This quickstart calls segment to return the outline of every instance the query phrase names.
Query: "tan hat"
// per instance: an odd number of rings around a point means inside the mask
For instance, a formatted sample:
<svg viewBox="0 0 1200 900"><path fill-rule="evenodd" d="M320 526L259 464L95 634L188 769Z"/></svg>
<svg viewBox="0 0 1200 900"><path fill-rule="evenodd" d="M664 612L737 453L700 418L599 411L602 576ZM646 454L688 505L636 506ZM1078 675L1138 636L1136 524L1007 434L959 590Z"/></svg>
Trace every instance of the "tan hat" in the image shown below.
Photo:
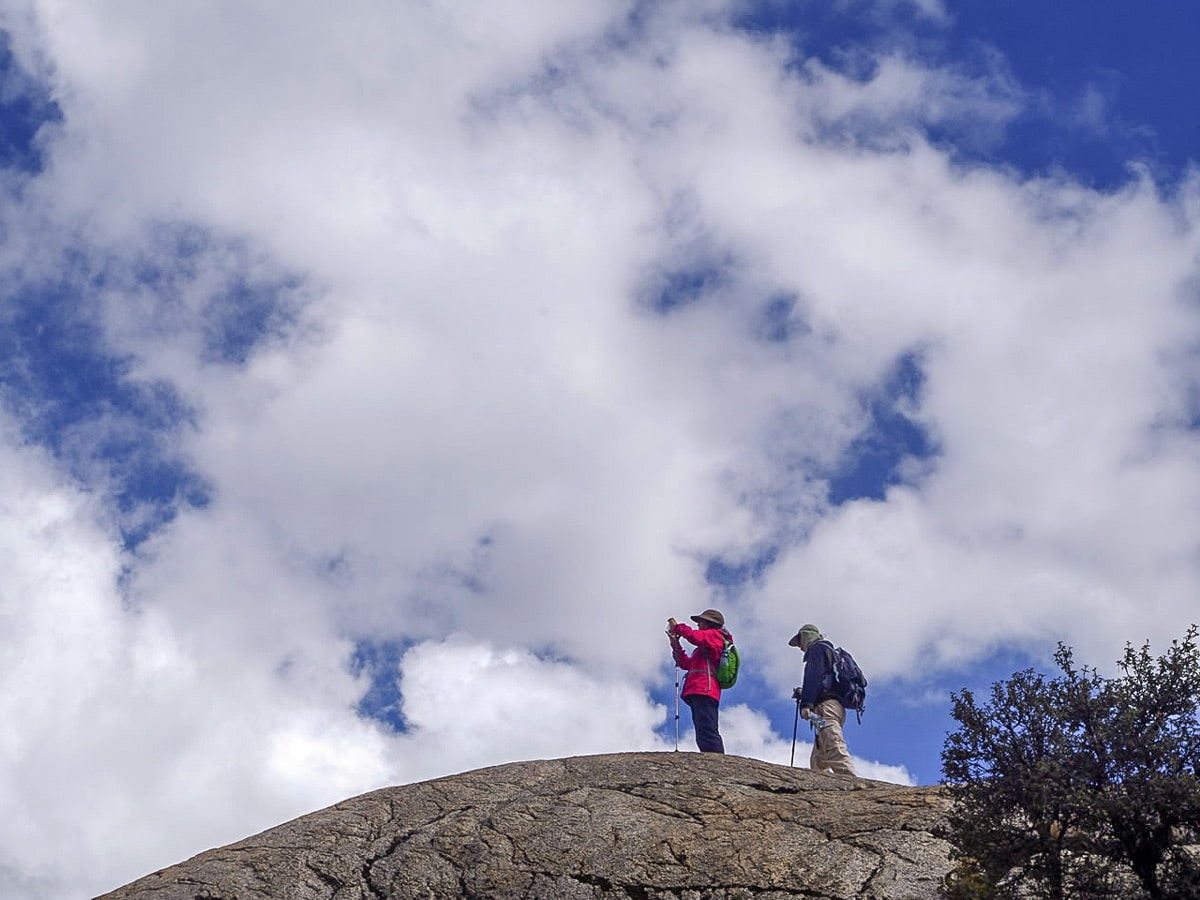
<svg viewBox="0 0 1200 900"><path fill-rule="evenodd" d="M807 644L811 644L824 638L817 626L810 624L804 624L794 636L788 642L789 646L802 648Z"/></svg>
<svg viewBox="0 0 1200 900"><path fill-rule="evenodd" d="M700 614L689 616L694 621L699 622L703 620L715 625L719 628L723 628L725 623L724 616L720 611L713 609L707 609Z"/></svg>

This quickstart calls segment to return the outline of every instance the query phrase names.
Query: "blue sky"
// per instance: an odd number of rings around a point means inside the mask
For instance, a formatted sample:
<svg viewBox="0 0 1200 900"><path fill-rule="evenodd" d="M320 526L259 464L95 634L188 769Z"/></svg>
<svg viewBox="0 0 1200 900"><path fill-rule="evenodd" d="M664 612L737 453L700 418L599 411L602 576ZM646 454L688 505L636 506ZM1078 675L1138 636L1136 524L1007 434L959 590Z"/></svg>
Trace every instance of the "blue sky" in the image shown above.
<svg viewBox="0 0 1200 900"><path fill-rule="evenodd" d="M1099 188L1114 188L1127 180L1130 163L1149 166L1163 182L1175 182L1193 161L1200 138L1200 123L1180 110L1180 101L1200 87L1190 51L1197 32L1196 14L1166 0L1155 0L1141 5L1064 3L1045 8L1028 2L987 3L982 0L966 0L944 6L945 17L921 15L918 5L897 4L888 15L871 11L872 4L807 2L764 4L745 17L747 24L794 35L801 51L835 66L845 66L862 46L897 46L916 53L920 58L977 73L1000 70L1028 100L994 146L959 145L954 150L965 159L986 164L1013 166L1030 175L1058 169Z"/></svg>
<svg viewBox="0 0 1200 900"><path fill-rule="evenodd" d="M801 657L785 641L807 620L853 651L871 679L867 713L847 734L862 774L900 782L936 783L952 690L985 688L1026 665L1047 669L1059 640L1104 670L1130 641L1164 646L1194 621L1200 577L1200 437L1196 431L1200 185L1196 172L1197 14L1161 0L1134 6L925 0L450 3L424 6L102 3L81 6L22 0L0 12L0 794L13 814L0 830L0 894L35 897L87 895L365 790L517 759L674 748L674 678L662 625L714 605L722 609L743 653L744 675L722 704L722 729L730 751L787 765ZM66 839L80 850L70 861L52 853Z"/></svg>

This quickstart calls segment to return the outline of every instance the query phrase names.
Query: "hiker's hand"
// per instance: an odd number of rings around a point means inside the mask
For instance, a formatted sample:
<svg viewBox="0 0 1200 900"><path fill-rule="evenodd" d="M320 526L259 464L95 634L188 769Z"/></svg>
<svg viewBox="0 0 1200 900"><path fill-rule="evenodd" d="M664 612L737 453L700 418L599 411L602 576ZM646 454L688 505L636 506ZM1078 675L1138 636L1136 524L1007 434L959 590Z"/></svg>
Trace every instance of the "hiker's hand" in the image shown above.
<svg viewBox="0 0 1200 900"><path fill-rule="evenodd" d="M666 633L669 637L676 638L676 631L677 621L672 617L667 620L667 628Z"/></svg>
<svg viewBox="0 0 1200 900"><path fill-rule="evenodd" d="M803 719L808 720L813 716L813 706L806 704L800 707L800 715Z"/></svg>
<svg viewBox="0 0 1200 900"><path fill-rule="evenodd" d="M802 687L795 687L792 693L792 698L797 701L802 699Z"/></svg>

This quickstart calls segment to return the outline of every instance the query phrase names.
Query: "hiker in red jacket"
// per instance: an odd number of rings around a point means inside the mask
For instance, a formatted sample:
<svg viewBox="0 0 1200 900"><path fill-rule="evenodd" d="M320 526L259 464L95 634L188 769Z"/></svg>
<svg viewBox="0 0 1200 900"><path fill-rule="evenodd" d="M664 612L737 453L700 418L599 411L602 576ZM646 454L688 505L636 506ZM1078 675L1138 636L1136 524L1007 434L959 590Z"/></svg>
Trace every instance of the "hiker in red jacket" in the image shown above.
<svg viewBox="0 0 1200 900"><path fill-rule="evenodd" d="M718 728L719 702L722 693L715 674L727 639L732 641L732 637L724 627L724 617L718 610L708 609L690 618L698 624L696 628L679 623L673 618L668 619L667 634L670 638L675 664L687 672L680 696L691 709L698 748L702 752L724 753L723 741ZM697 648L689 655L681 646L679 638L687 640Z"/></svg>

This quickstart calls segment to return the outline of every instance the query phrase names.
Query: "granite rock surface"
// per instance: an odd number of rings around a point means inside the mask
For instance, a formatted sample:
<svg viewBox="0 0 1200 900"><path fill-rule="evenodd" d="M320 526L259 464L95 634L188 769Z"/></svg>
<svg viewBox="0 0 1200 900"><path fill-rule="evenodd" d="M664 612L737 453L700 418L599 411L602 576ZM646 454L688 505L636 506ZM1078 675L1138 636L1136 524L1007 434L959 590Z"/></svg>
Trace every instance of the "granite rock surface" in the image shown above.
<svg viewBox="0 0 1200 900"><path fill-rule="evenodd" d="M937 787L906 787L842 776L824 775L735 756L669 752L619 754L514 763L361 795L154 873L103 896L105 900L395 900L402 898L527 898L531 900L750 900L877 898L881 900L918 900L938 897L941 880L951 866L949 845L937 835L948 803Z"/></svg>

